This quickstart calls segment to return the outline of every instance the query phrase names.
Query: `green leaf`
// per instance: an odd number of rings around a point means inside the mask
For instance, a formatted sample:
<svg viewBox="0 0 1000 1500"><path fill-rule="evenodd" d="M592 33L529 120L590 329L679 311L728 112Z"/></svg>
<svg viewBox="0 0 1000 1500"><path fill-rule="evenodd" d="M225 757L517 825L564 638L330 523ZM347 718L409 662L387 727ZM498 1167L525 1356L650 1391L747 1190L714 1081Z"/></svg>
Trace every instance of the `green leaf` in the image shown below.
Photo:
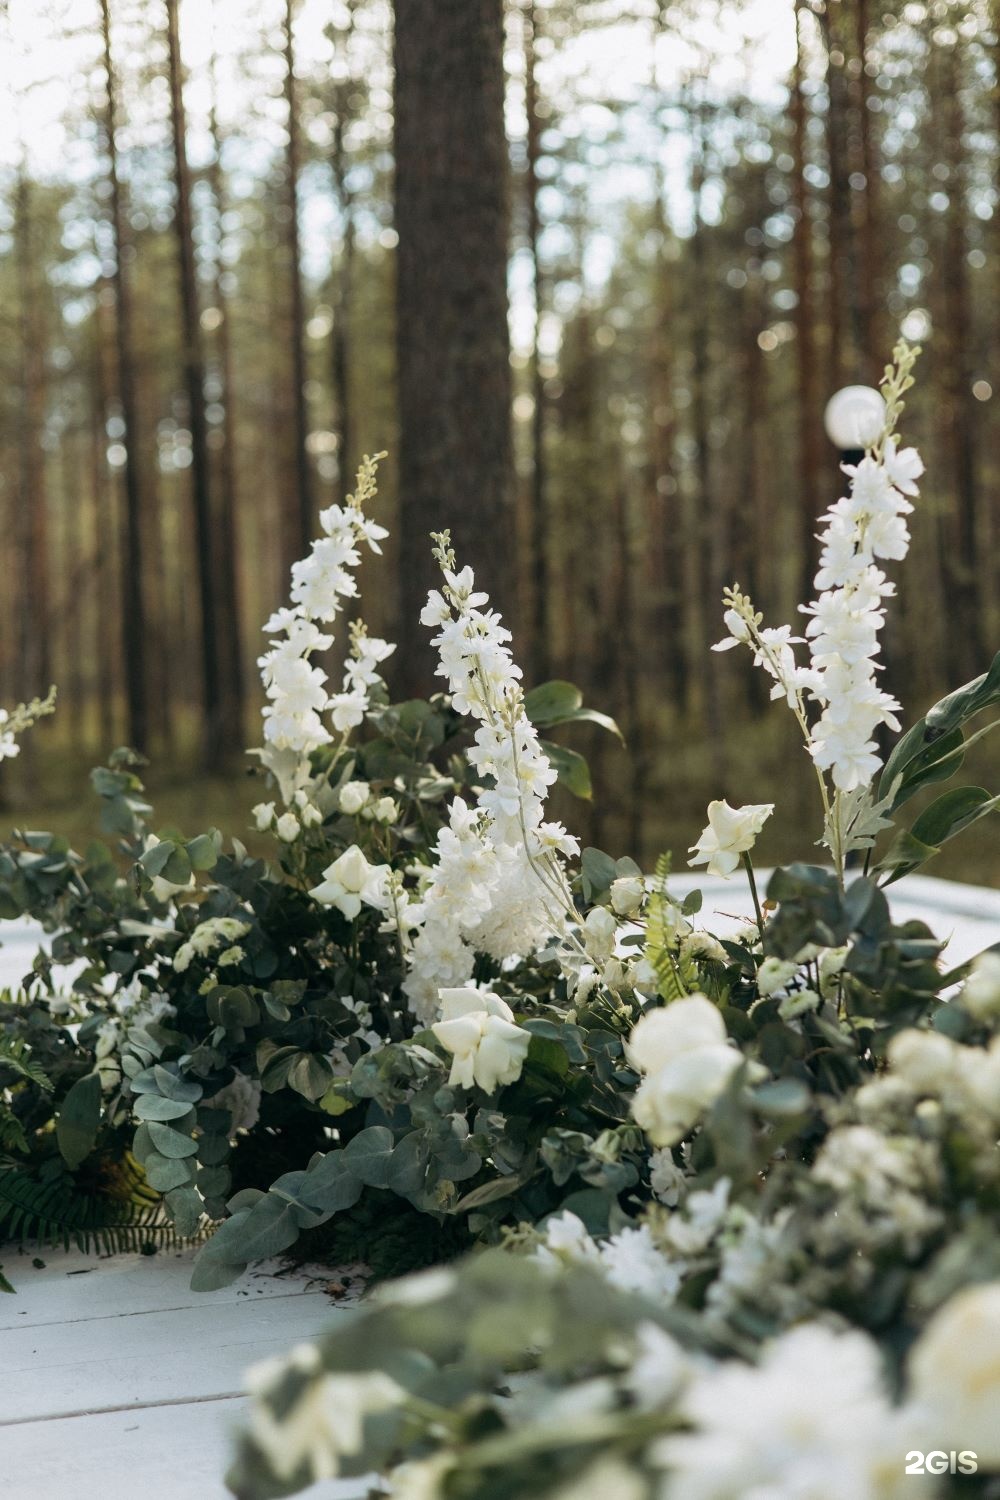
<svg viewBox="0 0 1000 1500"><path fill-rule="evenodd" d="M155 1151L147 1156L143 1165L147 1181L152 1188L161 1193L165 1193L192 1182L192 1171L186 1161L164 1157Z"/></svg>
<svg viewBox="0 0 1000 1500"><path fill-rule="evenodd" d="M173 1129L167 1124L151 1120L147 1124L148 1133L156 1151L166 1158L178 1159L197 1155L199 1143L190 1136Z"/></svg>
<svg viewBox="0 0 1000 1500"><path fill-rule="evenodd" d="M536 727L546 727L563 722L566 718L581 709L583 702L582 690L566 680L552 680L537 686L526 693L524 699L524 706L527 716Z"/></svg>
<svg viewBox="0 0 1000 1500"><path fill-rule="evenodd" d="M507 1177L495 1178L472 1190L461 1199L455 1207L454 1212L459 1213L478 1208L514 1195L523 1187L527 1179L517 1174Z"/></svg>
<svg viewBox="0 0 1000 1500"><path fill-rule="evenodd" d="M893 872L885 884L889 885L916 869L939 851L941 845L1000 805L1000 797L993 796L981 787L960 787L943 794L932 802L916 819L911 829L900 833L878 865L878 869L888 869Z"/></svg>
<svg viewBox="0 0 1000 1500"><path fill-rule="evenodd" d="M63 1159L71 1170L75 1170L93 1150L101 1122L102 1100L100 1077L92 1072L72 1085L59 1111L56 1127L57 1142Z"/></svg>
<svg viewBox="0 0 1000 1500"><path fill-rule="evenodd" d="M156 1094L142 1094L133 1103L134 1112L139 1119L146 1121L167 1121L180 1118L192 1111L190 1104L165 1098Z"/></svg>
<svg viewBox="0 0 1000 1500"><path fill-rule="evenodd" d="M362 1131L350 1141L344 1149L343 1158L345 1164L359 1181L369 1186L377 1188L387 1188L390 1183L391 1168L390 1164L395 1142L392 1130L384 1126L372 1126Z"/></svg>
<svg viewBox="0 0 1000 1500"><path fill-rule="evenodd" d="M211 834L202 834L188 842L186 846L186 852L193 870L198 871L207 871L213 869L218 860L218 850L216 841Z"/></svg>
<svg viewBox="0 0 1000 1500"><path fill-rule="evenodd" d="M613 882L617 877L617 866L611 856L596 848L589 846L583 849L581 860L581 871L584 899L590 903L608 892Z"/></svg>
<svg viewBox="0 0 1000 1500"><path fill-rule="evenodd" d="M583 800L591 800L593 791L590 771L586 759L577 752L541 739L539 745L555 769L559 782L576 796Z"/></svg>
<svg viewBox="0 0 1000 1500"><path fill-rule="evenodd" d="M918 786L930 780L943 779L957 769L961 762L957 752L962 739L954 736L964 723L990 705L1000 701L1000 653L998 653L987 672L942 699L898 741L887 761L880 780L879 795L885 797L899 778L894 797L894 807L910 795L911 777ZM937 765L939 774L926 774Z"/></svg>

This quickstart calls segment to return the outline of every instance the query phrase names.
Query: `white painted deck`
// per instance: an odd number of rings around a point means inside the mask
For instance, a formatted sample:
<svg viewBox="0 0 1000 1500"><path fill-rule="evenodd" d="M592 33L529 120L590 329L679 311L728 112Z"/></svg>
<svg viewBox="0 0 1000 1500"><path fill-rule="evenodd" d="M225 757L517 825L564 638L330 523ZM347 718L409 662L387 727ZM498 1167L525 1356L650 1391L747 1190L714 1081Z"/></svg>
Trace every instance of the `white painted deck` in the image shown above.
<svg viewBox="0 0 1000 1500"><path fill-rule="evenodd" d="M210 1294L194 1294L187 1288L193 1252L96 1259L46 1249L38 1252L45 1268L35 1269L31 1255L0 1251L5 1272L17 1289L17 1296L0 1296L0 1370L4 1384L0 1413L0 1500L224 1500L230 1435L243 1409L243 1373L248 1365L329 1327L339 1312L306 1270L276 1275L274 1266L251 1273L235 1286ZM898 919L921 917L950 939L946 957L953 966L1000 940L1000 893L927 878L912 877L890 892ZM678 894L696 884L704 891L704 924L719 932L752 913L745 883L679 875L670 886ZM40 933L26 923L1 926L0 985L16 983L28 968ZM356 1482L319 1484L308 1492L309 1500L358 1500L368 1488Z"/></svg>
<svg viewBox="0 0 1000 1500"><path fill-rule="evenodd" d="M288 1274L258 1269L233 1287L202 1295L188 1290L193 1251L95 1259L44 1248L37 1253L45 1268L34 1268L31 1254L1 1253L5 1271L17 1294L0 1297L0 1368L4 1383L0 1408L0 1497L4 1500L226 1500L223 1476L230 1457L230 1437L244 1409L243 1374L247 1366L330 1327L339 1312L322 1289L329 1272L321 1279L304 1270ZM318 1484L306 1492L310 1500L358 1500L367 1490L356 1482Z"/></svg>

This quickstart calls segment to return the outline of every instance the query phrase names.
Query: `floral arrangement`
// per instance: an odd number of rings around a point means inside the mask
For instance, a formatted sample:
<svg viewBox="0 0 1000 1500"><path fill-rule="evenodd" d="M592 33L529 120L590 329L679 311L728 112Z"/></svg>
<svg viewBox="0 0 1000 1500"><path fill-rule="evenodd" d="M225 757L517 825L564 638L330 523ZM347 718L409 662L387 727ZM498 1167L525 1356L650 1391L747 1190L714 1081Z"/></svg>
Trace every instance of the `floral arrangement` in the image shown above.
<svg viewBox="0 0 1000 1500"><path fill-rule="evenodd" d="M96 1162L132 1161L179 1235L211 1232L197 1255L194 1285L218 1288L259 1258L289 1251L368 1261L384 1284L328 1338L250 1372L253 1413L229 1481L246 1499L296 1492L320 1477L383 1472L399 1499L724 1500L754 1496L859 1500L927 1493L998 1470L1000 1259L995 1228L1000 1183L1000 952L948 972L924 923L894 923L884 890L1000 801L979 787L935 795L907 829L897 817L913 796L961 769L969 720L1000 700L1000 661L911 726L884 761L876 732L899 727L899 706L878 685L878 643L892 586L881 565L903 559L921 463L895 434L916 353L901 343L884 378L885 422L825 520L820 567L803 637L769 626L737 586L725 596L726 648L745 646L796 717L816 769L829 863L792 864L758 892L751 851L772 806L713 803L691 863L749 879L756 919L724 939L699 924L700 895L674 896L667 856L653 873L578 843L545 813L554 780L580 785L580 759L539 732L587 717L615 730L565 682L523 690L505 626L442 532L433 542L443 581L424 608L446 690L427 701L391 705L378 670L393 648L354 624L340 692L315 661L355 583L362 550L385 537L365 511L375 492L375 461L365 461L354 497L322 514L323 535L293 571L291 605L267 622L263 767L275 790L254 816L276 842L270 864L219 834L152 833L134 759L124 752L94 779L128 869L101 845L80 857L46 835L25 835L0 854L3 912L38 914L55 936L28 976L21 1005L42 1010L73 1056L76 1078L0 1178L0 1207L29 1182L86 1178ZM31 1119L40 1085L22 1077L8 1090L14 1110ZM74 964L69 996L54 968Z"/></svg>

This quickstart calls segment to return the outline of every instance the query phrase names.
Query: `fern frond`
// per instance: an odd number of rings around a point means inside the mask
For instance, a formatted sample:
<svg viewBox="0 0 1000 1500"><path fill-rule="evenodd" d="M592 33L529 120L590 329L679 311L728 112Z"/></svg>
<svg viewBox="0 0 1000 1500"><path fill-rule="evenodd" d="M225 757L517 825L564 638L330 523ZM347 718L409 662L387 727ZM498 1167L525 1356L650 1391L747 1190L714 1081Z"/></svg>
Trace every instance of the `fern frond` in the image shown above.
<svg viewBox="0 0 1000 1500"><path fill-rule="evenodd" d="M41 1067L31 1060L30 1050L24 1039L7 1035L0 1035L0 1067L7 1067L26 1080L33 1083L51 1093L53 1085Z"/></svg>
<svg viewBox="0 0 1000 1500"><path fill-rule="evenodd" d="M651 886L647 914L645 957L656 972L658 993L667 1002L683 998L688 993L675 952L675 922L667 919L672 905L666 887L671 868L671 855L663 852L658 859Z"/></svg>
<svg viewBox="0 0 1000 1500"><path fill-rule="evenodd" d="M0 1165L0 1241L33 1242L79 1248L83 1253L118 1253L141 1250L152 1243L165 1248L185 1243L164 1216L158 1197L150 1202L150 1190L144 1187L138 1168L120 1167L118 1180L97 1191L84 1189L62 1163L54 1160L33 1171L13 1165ZM122 1197L122 1187L131 1170L135 1170L134 1192Z"/></svg>

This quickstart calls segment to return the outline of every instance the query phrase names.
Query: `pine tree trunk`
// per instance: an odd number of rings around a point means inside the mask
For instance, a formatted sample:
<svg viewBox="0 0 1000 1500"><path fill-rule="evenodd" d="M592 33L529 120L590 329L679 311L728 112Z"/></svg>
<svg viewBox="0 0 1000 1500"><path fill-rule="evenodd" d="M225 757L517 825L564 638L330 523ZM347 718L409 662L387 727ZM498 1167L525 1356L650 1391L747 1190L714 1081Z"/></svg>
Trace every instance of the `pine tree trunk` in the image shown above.
<svg viewBox="0 0 1000 1500"><path fill-rule="evenodd" d="M791 95L794 158L793 201L795 210L794 267L796 297L797 415L799 445L798 492L801 498L799 524L801 568L797 601L813 598L813 580L816 569L815 519L826 498L821 477L823 435L821 429L823 403L818 390L815 342L815 315L813 291L813 241L807 173L808 161L807 105L805 95L801 27L802 0L796 0L797 48Z"/></svg>
<svg viewBox="0 0 1000 1500"><path fill-rule="evenodd" d="M117 158L116 125L117 92L112 50L109 0L101 0L102 32L106 85L106 129L109 164L110 202L115 250L114 288L116 315L117 377L125 450L121 556L122 574L122 633L128 734L131 745L140 751L147 749L149 732L146 657L147 624L144 592L143 499L140 472L140 435L136 401L129 260L131 246L128 242Z"/></svg>
<svg viewBox="0 0 1000 1500"><path fill-rule="evenodd" d="M223 284L223 219L226 209L216 95L215 58L213 53L210 123L213 151L209 176L217 223L214 274L214 299L219 319L215 338L223 408L218 469L219 485L214 517L216 594L215 609L220 659L220 715L224 744L235 749L242 747L245 683L240 604L240 548L239 544L235 390L228 297Z"/></svg>
<svg viewBox="0 0 1000 1500"><path fill-rule="evenodd" d="M287 107L287 144L285 165L288 207L288 230L287 247L289 286L293 416L294 468L296 487L293 509L288 518L288 565L307 554L314 535L312 480L308 451L309 424L304 323L305 323L299 220L300 210L300 133L295 70L293 29L295 0L286 0L284 21L285 71L285 92Z"/></svg>
<svg viewBox="0 0 1000 1500"><path fill-rule="evenodd" d="M398 652L397 681L408 692L426 692L432 660L426 633L415 623L437 571L430 555L429 532L449 527L460 565L471 564L496 604L516 626L513 463L510 418L509 338L507 317L508 166L504 129L503 0L395 0L395 204L398 235L397 334L400 426L401 555L404 560L400 590L405 633Z"/></svg>

